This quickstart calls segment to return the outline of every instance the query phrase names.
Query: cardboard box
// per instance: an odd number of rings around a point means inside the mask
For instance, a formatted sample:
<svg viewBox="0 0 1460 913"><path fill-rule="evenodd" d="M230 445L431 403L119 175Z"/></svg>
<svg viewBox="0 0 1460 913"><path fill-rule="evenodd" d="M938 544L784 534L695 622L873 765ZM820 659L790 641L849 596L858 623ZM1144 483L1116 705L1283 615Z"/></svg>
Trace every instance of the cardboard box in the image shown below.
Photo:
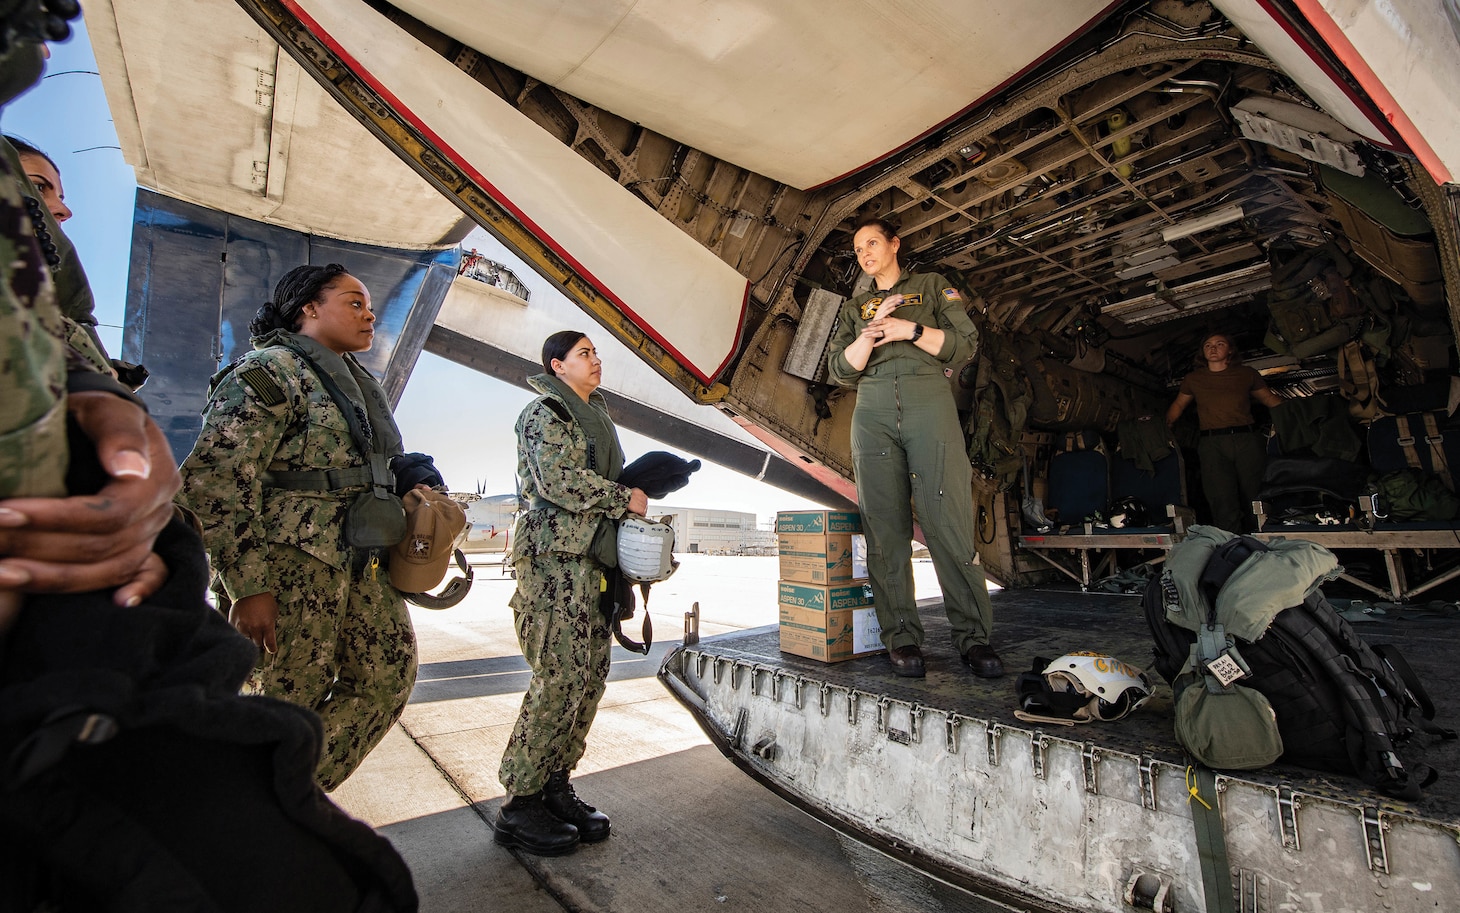
<svg viewBox="0 0 1460 913"><path fill-rule="evenodd" d="M780 607L780 649L784 652L832 663L882 652L880 629L872 603L871 588L865 581L829 586L818 586L783 580L778 584Z"/></svg>
<svg viewBox="0 0 1460 913"><path fill-rule="evenodd" d="M781 579L823 585L842 583L867 577L865 537L861 535L860 515L855 512L823 511L782 512L777 515L777 535Z"/></svg>
<svg viewBox="0 0 1460 913"><path fill-rule="evenodd" d="M810 535L859 534L863 532L859 513L852 511L822 511L800 511L778 512L776 520L776 531L778 535L783 534Z"/></svg>
<svg viewBox="0 0 1460 913"><path fill-rule="evenodd" d="M827 585L849 582L855 578L853 563L853 536L845 534L828 535L814 534L777 534L780 579L820 585Z"/></svg>

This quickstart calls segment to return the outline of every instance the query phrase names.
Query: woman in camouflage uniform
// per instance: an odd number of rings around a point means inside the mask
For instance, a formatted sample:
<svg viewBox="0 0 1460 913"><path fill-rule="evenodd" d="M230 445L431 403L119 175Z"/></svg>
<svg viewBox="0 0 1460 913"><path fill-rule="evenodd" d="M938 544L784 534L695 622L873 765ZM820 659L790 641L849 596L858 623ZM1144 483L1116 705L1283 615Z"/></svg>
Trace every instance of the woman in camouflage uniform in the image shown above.
<svg viewBox="0 0 1460 913"><path fill-rule="evenodd" d="M344 533L351 502L371 488L370 461L353 439L350 422L365 428L376 450L391 456L401 453L400 437L381 387L350 354L372 347L374 317L368 290L338 264L299 267L287 273L250 325L254 348L215 380L200 436L182 468L184 487L179 499L199 516L215 577L213 586L232 623L264 651L246 689L314 709L324 724L325 748L316 779L328 791L345 780L400 716L414 683L417 665L416 637L402 597L375 558L350 547ZM348 399L355 415L347 416L326 387L331 380Z"/></svg>
<svg viewBox="0 0 1460 913"><path fill-rule="evenodd" d="M599 388L602 365L590 340L578 331L562 331L547 338L541 351L545 372L528 380L542 395L527 406L516 423L520 493L530 507L515 522L509 559L516 571L517 589L511 600L519 643L533 674L498 773L508 795L495 824L496 842L542 855L558 855L609 836L610 819L578 799L567 777L584 753L587 735L605 688L610 656L610 630L599 605L606 564L616 563L613 521L629 513L643 514L648 508L645 492L615 483L624 463L622 449Z"/></svg>

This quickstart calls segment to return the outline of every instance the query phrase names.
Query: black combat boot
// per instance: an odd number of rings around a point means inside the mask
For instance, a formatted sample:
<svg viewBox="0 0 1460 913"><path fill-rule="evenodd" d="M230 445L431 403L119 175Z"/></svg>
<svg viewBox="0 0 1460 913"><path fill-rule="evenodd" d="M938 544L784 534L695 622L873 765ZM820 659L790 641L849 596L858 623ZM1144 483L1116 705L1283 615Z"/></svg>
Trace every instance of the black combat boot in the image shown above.
<svg viewBox="0 0 1460 913"><path fill-rule="evenodd" d="M557 818L575 826L582 842L589 843L600 841L610 836L610 819L578 798L568 779L568 771L560 770L550 774L542 794L544 806Z"/></svg>
<svg viewBox="0 0 1460 913"><path fill-rule="evenodd" d="M544 792L511 797L501 806L494 828L496 842L504 846L518 848L535 855L546 856L564 855L573 852L580 840L580 834L575 826L554 815L544 803Z"/></svg>

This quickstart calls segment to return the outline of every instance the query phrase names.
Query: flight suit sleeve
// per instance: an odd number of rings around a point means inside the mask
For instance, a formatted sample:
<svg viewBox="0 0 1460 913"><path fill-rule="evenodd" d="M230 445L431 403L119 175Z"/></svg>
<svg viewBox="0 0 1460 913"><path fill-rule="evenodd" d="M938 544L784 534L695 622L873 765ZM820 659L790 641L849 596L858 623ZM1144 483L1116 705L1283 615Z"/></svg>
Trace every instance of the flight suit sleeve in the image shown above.
<svg viewBox="0 0 1460 913"><path fill-rule="evenodd" d="M540 402L524 415L519 435L526 466L539 496L565 510L577 513L600 511L617 520L627 513L631 489L608 480L588 467L586 449L572 432L570 424L555 414L549 406Z"/></svg>
<svg viewBox="0 0 1460 913"><path fill-rule="evenodd" d="M852 368L845 357L844 351L857 337L862 329L862 324L858 322L856 309L850 305L844 304L838 316L838 321L828 348L828 378L834 383L841 386L855 387L860 380L863 372Z"/></svg>
<svg viewBox="0 0 1460 913"><path fill-rule="evenodd" d="M958 289L940 275L935 275L936 317L938 327L945 332L944 342L936 357L942 363L952 365L962 364L977 355L979 336L977 328L967 313L964 300Z"/></svg>
<svg viewBox="0 0 1460 913"><path fill-rule="evenodd" d="M204 544L227 595L234 603L248 596L276 590L271 577L263 491L260 475L271 463L296 414L306 409L298 381L276 359L248 359L220 381L212 392L200 436L181 468L183 488L178 500L196 514L202 524Z"/></svg>

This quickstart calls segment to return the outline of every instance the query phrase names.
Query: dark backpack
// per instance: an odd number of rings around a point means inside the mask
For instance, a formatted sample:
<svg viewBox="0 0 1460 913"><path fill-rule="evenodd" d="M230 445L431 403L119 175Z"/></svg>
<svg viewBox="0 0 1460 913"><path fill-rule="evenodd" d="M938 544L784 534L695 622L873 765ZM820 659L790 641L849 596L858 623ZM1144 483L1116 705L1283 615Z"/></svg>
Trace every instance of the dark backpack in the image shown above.
<svg viewBox="0 0 1460 913"><path fill-rule="evenodd" d="M1254 643L1231 637L1249 671L1239 682L1265 695L1275 714L1283 743L1282 762L1306 768L1355 775L1387 795L1415 801L1438 774L1423 764L1404 765L1397 748L1419 729L1451 738L1455 735L1427 723L1412 723L1408 717L1417 709L1426 721L1434 717L1433 703L1397 649L1388 645L1368 645L1317 589L1301 603L1279 612L1266 632ZM1197 640L1197 633L1169 622L1165 605L1179 600L1175 585L1166 574L1147 585L1142 602L1155 642L1155 669L1174 685ZM1245 558L1268 547L1252 537L1236 537L1215 551L1201 580L1213 605L1220 586Z"/></svg>

